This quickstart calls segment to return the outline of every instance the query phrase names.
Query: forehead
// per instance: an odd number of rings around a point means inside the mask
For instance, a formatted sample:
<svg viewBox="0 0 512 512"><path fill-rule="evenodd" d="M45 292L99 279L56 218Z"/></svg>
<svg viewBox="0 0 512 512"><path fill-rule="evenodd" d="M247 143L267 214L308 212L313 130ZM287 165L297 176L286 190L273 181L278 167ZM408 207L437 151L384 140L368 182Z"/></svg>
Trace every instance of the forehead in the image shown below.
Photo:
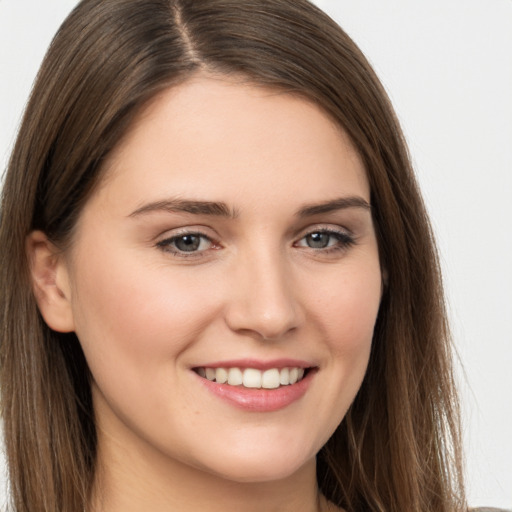
<svg viewBox="0 0 512 512"><path fill-rule="evenodd" d="M206 196L214 200L225 200L227 196L241 200L244 191L255 199L270 201L286 190L292 195L314 201L318 195L337 197L344 194L359 194L369 201L369 188L363 164L346 133L314 103L300 96L224 77L197 76L159 94L141 112L122 141L109 157L105 172L107 178L104 183L117 188L119 192L140 195Z"/></svg>

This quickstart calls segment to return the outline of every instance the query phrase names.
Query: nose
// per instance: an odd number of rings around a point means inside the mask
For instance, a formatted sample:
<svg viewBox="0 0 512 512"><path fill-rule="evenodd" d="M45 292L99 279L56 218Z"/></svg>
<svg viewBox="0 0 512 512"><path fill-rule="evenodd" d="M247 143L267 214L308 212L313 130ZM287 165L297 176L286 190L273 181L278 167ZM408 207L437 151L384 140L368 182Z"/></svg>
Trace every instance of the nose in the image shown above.
<svg viewBox="0 0 512 512"><path fill-rule="evenodd" d="M249 257L240 259L235 270L232 275L230 297L225 314L226 322L230 329L238 333L266 340L278 340L297 328L301 322L301 310L297 296L297 292L290 266L284 257L267 254L253 255Z"/></svg>

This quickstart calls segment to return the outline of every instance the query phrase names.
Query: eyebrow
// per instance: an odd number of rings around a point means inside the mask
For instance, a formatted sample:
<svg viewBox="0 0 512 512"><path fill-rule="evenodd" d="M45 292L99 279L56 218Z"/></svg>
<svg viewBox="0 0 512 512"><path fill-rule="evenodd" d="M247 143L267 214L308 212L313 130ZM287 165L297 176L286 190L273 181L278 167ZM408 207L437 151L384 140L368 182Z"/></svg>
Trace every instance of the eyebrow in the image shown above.
<svg viewBox="0 0 512 512"><path fill-rule="evenodd" d="M137 217L146 214L160 211L169 213L182 212L197 215L209 215L233 219L239 217L239 212L235 209L230 208L226 203L222 202L196 200L174 199L166 199L145 204L129 214L129 217ZM364 198L357 196L350 196L327 201L322 203L306 205L298 210L296 216L302 218L331 212L349 208L361 208L367 210L371 210L371 206Z"/></svg>
<svg viewBox="0 0 512 512"><path fill-rule="evenodd" d="M239 215L237 211L228 207L225 203L219 202L195 200L175 199L167 199L149 203L142 206L131 213L128 217L136 217L141 215L160 211L172 213L177 212L181 212L199 215L207 215L231 218L235 218Z"/></svg>
<svg viewBox="0 0 512 512"><path fill-rule="evenodd" d="M323 203L307 205L303 207L298 211L297 216L302 218L349 208L360 208L371 211L371 204L361 197L357 196L350 196L348 197L343 197L327 201Z"/></svg>

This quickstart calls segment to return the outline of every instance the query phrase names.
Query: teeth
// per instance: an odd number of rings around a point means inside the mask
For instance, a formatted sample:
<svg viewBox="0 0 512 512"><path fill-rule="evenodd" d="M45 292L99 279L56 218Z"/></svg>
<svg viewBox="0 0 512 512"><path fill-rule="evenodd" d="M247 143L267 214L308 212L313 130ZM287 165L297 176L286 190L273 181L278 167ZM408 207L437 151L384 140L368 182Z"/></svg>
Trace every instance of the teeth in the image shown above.
<svg viewBox="0 0 512 512"><path fill-rule="evenodd" d="M243 386L250 388L261 388L262 380L262 373L258 370L250 368L246 368L243 373Z"/></svg>
<svg viewBox="0 0 512 512"><path fill-rule="evenodd" d="M216 382L221 383L226 383L228 380L228 373L226 369L222 368L217 368L216 370L216 374L215 378Z"/></svg>
<svg viewBox="0 0 512 512"><path fill-rule="evenodd" d="M280 387L280 373L278 369L270 369L263 372L262 377L262 387L266 389L274 389Z"/></svg>
<svg viewBox="0 0 512 512"><path fill-rule="evenodd" d="M261 389L275 389L281 386L292 385L299 381L303 378L305 372L304 368L293 367L279 369L275 368L262 371L252 368L247 368L242 370L239 368L207 368L201 367L197 369L197 373L202 377L222 384L226 383L232 386L242 386L248 388Z"/></svg>
<svg viewBox="0 0 512 512"><path fill-rule="evenodd" d="M234 386L241 385L243 382L243 376L241 370L238 368L230 368L228 371L228 384Z"/></svg>

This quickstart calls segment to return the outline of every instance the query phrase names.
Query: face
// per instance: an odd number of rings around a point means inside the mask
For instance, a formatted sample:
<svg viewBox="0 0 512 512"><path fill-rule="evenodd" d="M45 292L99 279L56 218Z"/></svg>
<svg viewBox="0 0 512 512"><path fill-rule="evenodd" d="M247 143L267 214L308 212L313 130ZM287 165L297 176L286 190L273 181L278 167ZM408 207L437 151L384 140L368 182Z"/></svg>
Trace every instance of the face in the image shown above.
<svg viewBox="0 0 512 512"><path fill-rule="evenodd" d="M101 443L115 442L137 453L237 481L264 481L286 477L308 464L337 427L352 402L365 374L381 293L381 277L377 245L369 206L370 194L363 164L345 134L319 108L301 98L220 78L197 77L162 94L148 106L106 165L105 177L83 209L66 262L73 323L93 375L92 390Z"/></svg>

